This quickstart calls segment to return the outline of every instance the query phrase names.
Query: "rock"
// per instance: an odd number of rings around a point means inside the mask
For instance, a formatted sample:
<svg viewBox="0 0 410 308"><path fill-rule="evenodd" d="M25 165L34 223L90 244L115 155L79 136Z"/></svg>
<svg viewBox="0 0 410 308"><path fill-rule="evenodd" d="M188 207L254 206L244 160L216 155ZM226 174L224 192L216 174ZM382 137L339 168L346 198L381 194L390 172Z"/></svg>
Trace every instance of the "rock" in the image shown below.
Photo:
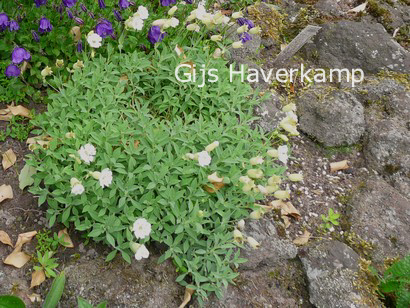
<svg viewBox="0 0 410 308"><path fill-rule="evenodd" d="M354 273L358 271L358 254L345 244L334 240L316 243L309 247L302 250L299 254L305 270L309 284L309 293L310 303L319 308L341 308L368 307L360 303L362 297L354 286Z"/></svg>
<svg viewBox="0 0 410 308"><path fill-rule="evenodd" d="M351 145L357 143L365 131L364 111L363 107L353 94L342 90L335 90L331 88L321 87L314 87L302 95L297 101L297 111L299 118L300 130L313 137L318 141L326 146L334 146Z"/></svg>
<svg viewBox="0 0 410 308"><path fill-rule="evenodd" d="M394 174L392 173L401 172L407 175L410 171L410 128L398 117L392 117L394 118L383 119L376 121L369 121L368 134L365 141L364 148L364 154L370 167L381 173Z"/></svg>
<svg viewBox="0 0 410 308"><path fill-rule="evenodd" d="M353 196L351 209L349 213L351 226L351 231L355 233L365 240L373 244L375 247L371 252L373 261L382 265L385 258L390 257L402 257L410 252L410 201L383 180L379 178L371 178L366 184L366 188Z"/></svg>
<svg viewBox="0 0 410 308"><path fill-rule="evenodd" d="M229 47L229 53L230 61L239 63L248 64L250 63L252 58L258 54L260 49L261 43L261 37L258 35L251 35L252 39L244 43L242 48L236 48ZM240 40L240 35L236 31L239 27L239 25L235 24L226 32L226 38L230 39L235 42Z"/></svg>
<svg viewBox="0 0 410 308"><path fill-rule="evenodd" d="M410 201L383 180L378 178L371 178L366 184L366 188L353 196L352 205L349 215L351 218L351 231L355 233L365 240L373 244L375 247L372 251L373 260L383 265L384 259L390 257L402 257L410 252Z"/></svg>
<svg viewBox="0 0 410 308"><path fill-rule="evenodd" d="M353 0L343 0L339 1L331 0L320 0L313 6L317 9L323 14L330 16L334 16L339 17L346 15L347 11L354 7L354 4L357 2Z"/></svg>
<svg viewBox="0 0 410 308"><path fill-rule="evenodd" d="M260 118L254 122L252 126L260 126L265 133L270 133L274 131L278 126L281 120L286 117L286 113L282 112L281 109L282 106L278 96L275 94L271 94L270 98L262 102L262 103L255 107L254 112L255 116Z"/></svg>
<svg viewBox="0 0 410 308"><path fill-rule="evenodd" d="M297 252L297 247L289 240L280 238L273 223L269 220L265 219L260 219L258 220L250 220L246 222L245 229L243 232L244 236L250 236L260 243L260 249L254 249L245 243L245 248L241 250L241 257L248 259L249 261L240 265L240 270L253 270L263 265L274 266L279 264L284 260L296 258Z"/></svg>
<svg viewBox="0 0 410 308"><path fill-rule="evenodd" d="M286 308L303 307L311 307L308 302L307 285L302 266L299 261L285 261L274 267L264 267L260 269L241 272L239 276L235 279L236 285L229 285L225 291L222 298L218 300L214 295L205 303L205 307L210 308L235 308L239 307L244 308L262 307L271 308L282 307ZM193 307L200 307L196 303Z"/></svg>
<svg viewBox="0 0 410 308"><path fill-rule="evenodd" d="M376 73L383 69L405 73L410 71L410 53L397 43L386 31L381 24L376 24L364 22L340 21L340 22L324 24L321 31L317 34L312 43L305 46L306 56L311 60L317 62L318 66L324 68L338 68L357 69L361 68L366 73Z"/></svg>

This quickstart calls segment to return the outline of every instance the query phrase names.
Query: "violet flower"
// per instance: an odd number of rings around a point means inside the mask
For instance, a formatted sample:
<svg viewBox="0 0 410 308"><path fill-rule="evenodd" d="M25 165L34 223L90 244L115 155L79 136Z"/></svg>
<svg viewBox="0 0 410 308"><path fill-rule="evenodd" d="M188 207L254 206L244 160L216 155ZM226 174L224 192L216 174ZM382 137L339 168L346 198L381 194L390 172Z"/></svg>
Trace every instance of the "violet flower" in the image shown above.
<svg viewBox="0 0 410 308"><path fill-rule="evenodd" d="M71 19L75 18L74 17L74 16L70 9L67 9L66 12L67 12L67 16Z"/></svg>
<svg viewBox="0 0 410 308"><path fill-rule="evenodd" d="M95 32L103 38L104 38L113 34L113 28L111 22L106 19L102 19L97 25L95 29Z"/></svg>
<svg viewBox="0 0 410 308"><path fill-rule="evenodd" d="M67 7L70 8L74 6L76 4L77 0L62 0L63 4Z"/></svg>
<svg viewBox="0 0 410 308"><path fill-rule="evenodd" d="M159 26L152 26L149 31L148 34L148 40L153 44L157 43L162 41L166 34L165 32L163 33L162 34L161 30Z"/></svg>
<svg viewBox="0 0 410 308"><path fill-rule="evenodd" d="M39 26L38 31L41 33L48 32L52 31L53 27L48 19L44 17L42 17L39 22Z"/></svg>
<svg viewBox="0 0 410 308"><path fill-rule="evenodd" d="M88 14L90 18L94 19L95 17L93 13L94 12L89 11Z"/></svg>
<svg viewBox="0 0 410 308"><path fill-rule="evenodd" d="M127 0L119 0L118 4L121 9L123 10L129 7L130 6L130 2Z"/></svg>
<svg viewBox="0 0 410 308"><path fill-rule="evenodd" d="M47 0L34 0L34 1L36 5L36 7L39 7L46 4L47 2Z"/></svg>
<svg viewBox="0 0 410 308"><path fill-rule="evenodd" d="M81 53L82 51L83 53L83 45L82 40L79 40L77 44L77 52Z"/></svg>
<svg viewBox="0 0 410 308"><path fill-rule="evenodd" d="M113 10L114 15L117 21L122 21L123 19L120 12L117 10Z"/></svg>
<svg viewBox="0 0 410 308"><path fill-rule="evenodd" d="M88 11L86 6L82 3L80 6L80 7L82 10L82 11L86 13Z"/></svg>
<svg viewBox="0 0 410 308"><path fill-rule="evenodd" d="M13 20L9 22L9 31L16 31L20 29L18 22L14 20Z"/></svg>
<svg viewBox="0 0 410 308"><path fill-rule="evenodd" d="M0 31L4 31L8 26L9 22L9 18L7 14L5 13L0 13Z"/></svg>
<svg viewBox="0 0 410 308"><path fill-rule="evenodd" d="M31 56L29 52L23 48L21 47L15 47L13 51L11 57L13 65L14 64L19 64L23 62L24 61L29 61L31 60Z"/></svg>
<svg viewBox="0 0 410 308"><path fill-rule="evenodd" d="M6 69L5 71L5 75L8 77L17 77L19 76L21 72L19 68L15 65L14 64L10 64Z"/></svg>
<svg viewBox="0 0 410 308"><path fill-rule="evenodd" d="M104 0L98 0L99 7L102 9L105 9L106 7Z"/></svg>
<svg viewBox="0 0 410 308"><path fill-rule="evenodd" d="M241 34L240 38L242 43L244 43L250 40L252 40L252 38L250 34L246 32L245 32Z"/></svg>
<svg viewBox="0 0 410 308"><path fill-rule="evenodd" d="M32 35L33 39L35 42L39 42L39 40L40 40L38 35L33 29L32 31Z"/></svg>
<svg viewBox="0 0 410 308"><path fill-rule="evenodd" d="M81 18L77 17L74 17L74 20L77 24L82 25L84 24L84 22Z"/></svg>
<svg viewBox="0 0 410 308"><path fill-rule="evenodd" d="M245 18L239 18L238 17L237 22L240 26L244 26L242 25L247 24L249 29L253 28L254 27L255 27L254 23L250 20Z"/></svg>
<svg viewBox="0 0 410 308"><path fill-rule="evenodd" d="M168 6L172 4L175 4L176 2L176 0L161 0L161 5L164 6Z"/></svg>
<svg viewBox="0 0 410 308"><path fill-rule="evenodd" d="M184 1L188 4L193 4L193 0L186 0Z"/></svg>

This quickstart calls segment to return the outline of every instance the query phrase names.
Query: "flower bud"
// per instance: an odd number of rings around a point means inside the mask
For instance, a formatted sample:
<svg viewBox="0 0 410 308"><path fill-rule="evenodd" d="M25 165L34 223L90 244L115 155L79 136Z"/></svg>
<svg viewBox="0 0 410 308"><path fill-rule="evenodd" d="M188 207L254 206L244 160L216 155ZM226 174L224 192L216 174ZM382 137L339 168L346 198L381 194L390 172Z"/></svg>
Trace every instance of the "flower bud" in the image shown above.
<svg viewBox="0 0 410 308"><path fill-rule="evenodd" d="M282 181L280 176L275 175L271 177L268 180L268 185L272 186L274 185L282 183L280 182Z"/></svg>
<svg viewBox="0 0 410 308"><path fill-rule="evenodd" d="M271 194L278 190L279 188L279 186L277 185L267 185L269 186L265 186L266 190L267 190L267 194Z"/></svg>
<svg viewBox="0 0 410 308"><path fill-rule="evenodd" d="M237 41L232 44L232 48L237 49L242 47L243 45L244 44L240 41Z"/></svg>
<svg viewBox="0 0 410 308"><path fill-rule="evenodd" d="M260 244L252 237L247 237L247 241L250 246L254 249L258 249L260 246Z"/></svg>
<svg viewBox="0 0 410 308"><path fill-rule="evenodd" d="M222 50L220 48L216 48L213 54L213 58L216 59L221 57L222 55Z"/></svg>
<svg viewBox="0 0 410 308"><path fill-rule="evenodd" d="M267 151L267 155L273 158L277 158L279 156L278 154L278 150L276 149L272 149Z"/></svg>
<svg viewBox="0 0 410 308"><path fill-rule="evenodd" d="M139 247L142 245L134 242L130 242L129 245L130 249L134 252L132 253L136 253L139 248Z"/></svg>
<svg viewBox="0 0 410 308"><path fill-rule="evenodd" d="M249 183L244 185L242 189L244 193L251 191L255 186L254 182L253 181Z"/></svg>
<svg viewBox="0 0 410 308"><path fill-rule="evenodd" d="M219 178L217 175L217 172L214 172L214 173L210 175L207 177L210 182L213 183L221 183L223 182L223 178Z"/></svg>
<svg viewBox="0 0 410 308"><path fill-rule="evenodd" d="M237 229L234 229L233 235L234 237L234 241L239 242L237 243L242 243L244 238L243 237L242 233Z"/></svg>
<svg viewBox="0 0 410 308"><path fill-rule="evenodd" d="M251 165L255 165L262 164L264 161L262 157L260 156L256 156L258 157L254 157L250 159L250 163Z"/></svg>
<svg viewBox="0 0 410 308"><path fill-rule="evenodd" d="M265 195L268 195L269 193L267 189L267 188L262 185L258 185L257 187L259 190L259 192Z"/></svg>
<svg viewBox="0 0 410 308"><path fill-rule="evenodd" d="M260 219L263 215L263 211L262 213L261 209L257 209L259 210L255 210L250 213L250 218L253 219L257 220Z"/></svg>
<svg viewBox="0 0 410 308"><path fill-rule="evenodd" d="M258 179L263 177L263 171L259 169L251 169L249 170L248 170L247 174L250 178L257 179Z"/></svg>
<svg viewBox="0 0 410 308"><path fill-rule="evenodd" d="M288 177L290 181L295 182L302 181L303 179L303 175L301 174L289 174Z"/></svg>
<svg viewBox="0 0 410 308"><path fill-rule="evenodd" d="M70 183L71 187L72 187L78 184L81 184L81 182L77 179L73 177L73 178L70 179Z"/></svg>
<svg viewBox="0 0 410 308"><path fill-rule="evenodd" d="M245 184L249 184L249 183L253 182L252 179L247 176L241 176L239 179L240 182Z"/></svg>
<svg viewBox="0 0 410 308"><path fill-rule="evenodd" d="M251 34L260 34L262 31L260 27L258 26L256 26L252 28L249 30L250 35Z"/></svg>
<svg viewBox="0 0 410 308"><path fill-rule="evenodd" d="M99 180L101 173L97 171L93 171L95 172L89 172L88 174L94 178L94 179Z"/></svg>
<svg viewBox="0 0 410 308"><path fill-rule="evenodd" d="M207 152L211 152L212 151L217 147L219 146L219 141L214 141L214 142L205 147L205 149Z"/></svg>
<svg viewBox="0 0 410 308"><path fill-rule="evenodd" d="M200 216L201 218L204 217L204 212L205 211L199 210L197 214L199 218Z"/></svg>
<svg viewBox="0 0 410 308"><path fill-rule="evenodd" d="M245 226L245 222L242 218L241 220L239 220L237 224L237 228L240 230L244 230Z"/></svg>
<svg viewBox="0 0 410 308"><path fill-rule="evenodd" d="M282 109L283 112L288 112L292 111L294 112L296 111L296 107L295 103L292 103L285 105Z"/></svg>
<svg viewBox="0 0 410 308"><path fill-rule="evenodd" d="M221 41L222 39L222 35L212 35L211 38L212 41Z"/></svg>
<svg viewBox="0 0 410 308"><path fill-rule="evenodd" d="M179 8L177 6L173 6L172 8L168 10L168 15L173 16L177 10Z"/></svg>
<svg viewBox="0 0 410 308"><path fill-rule="evenodd" d="M62 59L57 59L55 65L57 66L55 67L62 68L64 65L64 60Z"/></svg>
<svg viewBox="0 0 410 308"><path fill-rule="evenodd" d="M67 132L65 135L66 138L69 139L75 138L76 136L74 132Z"/></svg>
<svg viewBox="0 0 410 308"><path fill-rule="evenodd" d="M243 13L241 11L239 12L235 12L232 14L232 18L235 19L237 19L243 17Z"/></svg>
<svg viewBox="0 0 410 308"><path fill-rule="evenodd" d="M237 29L237 33L240 34L245 32L248 31L248 26L249 25L245 24L243 25Z"/></svg>
<svg viewBox="0 0 410 308"><path fill-rule="evenodd" d="M278 134L278 137L284 141L287 142L289 141L289 139L286 135L280 134Z"/></svg>
<svg viewBox="0 0 410 308"><path fill-rule="evenodd" d="M289 199L290 197L290 192L286 190L279 190L274 193L274 197L281 200L285 199Z"/></svg>
<svg viewBox="0 0 410 308"><path fill-rule="evenodd" d="M190 31L194 31L199 32L200 28L198 24L194 23L193 24L189 24L187 27L187 30Z"/></svg>

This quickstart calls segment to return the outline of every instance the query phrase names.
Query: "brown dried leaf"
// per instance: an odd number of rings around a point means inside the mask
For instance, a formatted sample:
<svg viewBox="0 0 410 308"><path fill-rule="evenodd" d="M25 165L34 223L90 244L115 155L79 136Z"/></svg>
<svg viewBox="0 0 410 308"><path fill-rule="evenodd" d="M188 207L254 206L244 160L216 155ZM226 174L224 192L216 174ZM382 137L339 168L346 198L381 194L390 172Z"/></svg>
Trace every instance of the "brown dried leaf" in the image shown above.
<svg viewBox="0 0 410 308"><path fill-rule="evenodd" d="M349 168L349 164L348 166L349 161L347 160L343 160L338 162L330 163L330 172L335 172L340 170L344 170Z"/></svg>
<svg viewBox="0 0 410 308"><path fill-rule="evenodd" d="M192 295L195 291L195 290L188 288L186 288L185 291L184 297L183 301L179 307L179 308L183 308L190 302Z"/></svg>
<svg viewBox="0 0 410 308"><path fill-rule="evenodd" d="M8 108L13 116L21 116L32 119L32 117L29 110L21 105L15 106L10 105Z"/></svg>
<svg viewBox="0 0 410 308"><path fill-rule="evenodd" d="M305 230L303 234L303 235L300 236L296 238L295 239L293 242L295 245L306 245L309 240L311 236L311 233L309 231Z"/></svg>
<svg viewBox="0 0 410 308"><path fill-rule="evenodd" d="M134 147L136 150L139 146L140 142L139 140L135 140L134 143Z"/></svg>
<svg viewBox="0 0 410 308"><path fill-rule="evenodd" d="M3 156L2 163L3 169L6 170L15 164L17 158L15 154L12 149L10 149L1 155Z"/></svg>
<svg viewBox="0 0 410 308"><path fill-rule="evenodd" d="M283 202L283 204L281 208L281 214L282 216L287 215L285 216L290 216L296 219L300 219L301 216L299 211L293 206L291 202Z"/></svg>
<svg viewBox="0 0 410 308"><path fill-rule="evenodd" d="M66 228L62 230L61 229L58 233L58 237L60 238L61 236L64 243L62 245L65 247L70 248L74 248L73 242L72 241L68 233Z"/></svg>
<svg viewBox="0 0 410 308"><path fill-rule="evenodd" d="M79 26L75 26L73 27L72 27L69 33L71 34L69 35L72 35L74 41L77 42L81 39L81 28Z"/></svg>
<svg viewBox="0 0 410 308"><path fill-rule="evenodd" d="M31 281L30 288L32 288L36 286L38 286L43 282L44 282L46 278L45 275L44 271L41 269L42 270L37 270L32 273L32 277Z"/></svg>
<svg viewBox="0 0 410 308"><path fill-rule="evenodd" d="M0 242L2 242L2 243L10 246L13 247L13 245L9 236L5 231L0 230Z"/></svg>
<svg viewBox="0 0 410 308"><path fill-rule="evenodd" d="M11 265L17 268L21 268L23 266L29 261L31 257L25 253L21 251L16 251L16 248L3 262L4 264Z"/></svg>
<svg viewBox="0 0 410 308"><path fill-rule="evenodd" d="M226 183L215 182L211 182L213 185L213 187L211 187L207 185L205 185L203 186L205 190L209 193L214 193L219 190L226 185L224 184Z"/></svg>
<svg viewBox="0 0 410 308"><path fill-rule="evenodd" d="M15 250L13 251L21 251L22 245L24 245L26 243L30 242L33 237L37 234L37 231L31 231L29 232L23 233L18 235L18 238L15 246Z"/></svg>
<svg viewBox="0 0 410 308"><path fill-rule="evenodd" d="M0 202L1 202L6 199L11 199L13 198L13 194L12 187L10 185L6 185L4 184L0 186Z"/></svg>

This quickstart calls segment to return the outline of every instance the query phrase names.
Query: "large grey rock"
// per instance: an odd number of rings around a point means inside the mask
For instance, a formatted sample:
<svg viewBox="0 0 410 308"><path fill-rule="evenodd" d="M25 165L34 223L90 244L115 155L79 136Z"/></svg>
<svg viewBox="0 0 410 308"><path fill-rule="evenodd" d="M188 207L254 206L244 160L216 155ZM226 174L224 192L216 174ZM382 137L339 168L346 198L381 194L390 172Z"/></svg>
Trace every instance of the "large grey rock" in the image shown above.
<svg viewBox="0 0 410 308"><path fill-rule="evenodd" d="M337 146L354 144L358 142L365 130L364 110L363 107L353 94L342 90L334 90L330 88L320 87L316 87L309 90L300 97L297 102L297 111L299 118L300 129L307 134L313 137L318 141L326 146Z"/></svg>
<svg viewBox="0 0 410 308"><path fill-rule="evenodd" d="M336 16L338 17L346 15L346 12L353 7L356 1L352 0L342 0L338 1L332 0L320 0L315 4L315 8L321 12L323 14L332 16Z"/></svg>
<svg viewBox="0 0 410 308"><path fill-rule="evenodd" d="M388 257L402 257L410 252L410 201L383 180L378 178L371 178L366 184L366 188L360 191L353 198L350 213L351 230L362 238L371 243L375 246L371 253L373 259L376 263L383 264L383 260Z"/></svg>
<svg viewBox="0 0 410 308"><path fill-rule="evenodd" d="M323 25L322 29L315 37L313 43L307 45L305 50L308 57L312 60L318 62L319 67L326 68L342 68L353 69L360 68L367 73L375 73L383 69L405 73L410 71L410 53L397 43L386 31L381 24L377 24L364 22L341 21L336 23L330 23Z"/></svg>
<svg viewBox="0 0 410 308"><path fill-rule="evenodd" d="M253 126L260 126L262 130L266 133L270 133L274 131L279 125L280 121L286 117L286 113L281 111L282 105L279 98L276 94L271 94L269 99L262 102L254 108L254 114L259 118L253 124Z"/></svg>
<svg viewBox="0 0 410 308"><path fill-rule="evenodd" d="M378 121L369 121L368 126L368 133L364 148L364 153L369 167L383 173L392 174L398 172L409 174L410 170L410 129L404 121L398 117L394 117L392 118L382 119Z"/></svg>
<svg viewBox="0 0 410 308"><path fill-rule="evenodd" d="M289 240L280 238L272 221L265 219L261 219L259 220L253 220L247 221L243 232L245 236L250 236L260 243L260 248L256 250L251 248L246 244L244 249L241 250L241 257L248 259L248 262L241 264L240 269L249 270L255 269L264 265L273 266L280 264L282 261L295 258L297 254L297 247Z"/></svg>
<svg viewBox="0 0 410 308"><path fill-rule="evenodd" d="M309 284L309 292L310 302L315 306L319 308L341 308L368 307L360 303L363 298L354 286L354 275L358 270L358 254L345 244L334 240L316 243L309 247L302 250L299 254L305 270Z"/></svg>

